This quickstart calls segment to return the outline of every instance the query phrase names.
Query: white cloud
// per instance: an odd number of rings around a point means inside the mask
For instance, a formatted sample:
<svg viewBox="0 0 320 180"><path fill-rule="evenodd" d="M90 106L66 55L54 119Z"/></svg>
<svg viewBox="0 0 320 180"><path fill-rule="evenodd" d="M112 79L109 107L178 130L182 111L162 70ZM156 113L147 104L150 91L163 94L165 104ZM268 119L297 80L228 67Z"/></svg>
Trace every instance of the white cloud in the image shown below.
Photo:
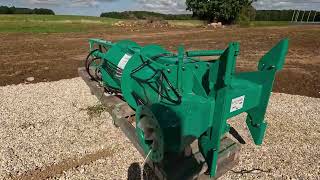
<svg viewBox="0 0 320 180"><path fill-rule="evenodd" d="M35 5L58 5L64 2L61 0L26 0L27 5L28 4Z"/></svg>
<svg viewBox="0 0 320 180"><path fill-rule="evenodd" d="M88 7L97 6L99 4L97 0L71 0L70 5L72 7L86 7L90 6Z"/></svg>
<svg viewBox="0 0 320 180"><path fill-rule="evenodd" d="M100 3L107 2L113 2L118 0L26 0L26 3L30 5L48 6L55 6L72 7L93 7L99 5ZM21 1L23 0L19 0Z"/></svg>
<svg viewBox="0 0 320 180"><path fill-rule="evenodd" d="M71 0L70 4L69 2L70 6L75 7L89 7L87 6L91 7L99 5L100 3L107 2L113 2L118 0Z"/></svg>
<svg viewBox="0 0 320 180"><path fill-rule="evenodd" d="M310 9L316 10L320 10L320 0L256 0L258 1L253 4L255 8L260 9L295 9L312 10ZM158 12L167 13L187 13L186 9L185 0L134 0L138 3L142 10L154 11Z"/></svg>
<svg viewBox="0 0 320 180"><path fill-rule="evenodd" d="M186 9L185 0L136 0L140 7L144 10L160 12L165 13L186 13Z"/></svg>

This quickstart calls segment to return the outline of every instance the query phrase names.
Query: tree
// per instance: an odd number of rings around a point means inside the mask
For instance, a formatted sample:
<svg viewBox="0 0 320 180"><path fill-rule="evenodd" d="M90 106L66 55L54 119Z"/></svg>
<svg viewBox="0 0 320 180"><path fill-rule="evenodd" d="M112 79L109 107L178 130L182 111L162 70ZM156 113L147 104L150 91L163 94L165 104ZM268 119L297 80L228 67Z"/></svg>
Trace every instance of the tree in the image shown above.
<svg viewBox="0 0 320 180"><path fill-rule="evenodd" d="M16 8L14 12L14 14L32 14L33 12L33 10L28 8Z"/></svg>
<svg viewBox="0 0 320 180"><path fill-rule="evenodd" d="M210 22L217 21L221 21L225 23L231 23L235 21L239 16L243 8L250 6L251 6L253 0L186 0L187 11L188 10L189 10L193 12L194 16L198 16L199 18L207 20Z"/></svg>
<svg viewBox="0 0 320 180"><path fill-rule="evenodd" d="M56 14L50 9L45 9L41 8L39 9L35 8L37 9L21 8L17 8L13 6L11 7L4 6L0 6L0 14L45 14L52 15Z"/></svg>
<svg viewBox="0 0 320 180"><path fill-rule="evenodd" d="M16 10L15 6L13 6L9 8L9 13L7 14L14 14Z"/></svg>
<svg viewBox="0 0 320 180"><path fill-rule="evenodd" d="M53 11L50 9L38 8L40 9L36 8L33 10L33 14L37 14L48 15L55 15L54 11Z"/></svg>
<svg viewBox="0 0 320 180"><path fill-rule="evenodd" d="M10 12L10 8L6 6L0 6L0 14L9 14Z"/></svg>

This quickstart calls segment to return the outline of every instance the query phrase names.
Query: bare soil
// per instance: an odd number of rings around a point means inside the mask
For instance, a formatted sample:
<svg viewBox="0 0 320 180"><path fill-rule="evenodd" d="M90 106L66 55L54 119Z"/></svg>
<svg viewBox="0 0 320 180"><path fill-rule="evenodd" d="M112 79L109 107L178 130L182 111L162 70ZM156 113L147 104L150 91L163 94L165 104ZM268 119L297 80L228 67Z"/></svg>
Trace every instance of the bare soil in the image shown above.
<svg viewBox="0 0 320 180"><path fill-rule="evenodd" d="M109 40L132 39L143 45L150 43L160 44L171 50L176 51L178 44L184 44L187 49L226 49L228 42L237 41L241 43L241 53L237 65L237 70L240 71L256 69L258 60L274 45L281 39L286 37L290 37L290 47L289 52L284 70L279 73L275 84L274 91L291 94L303 95L313 97L320 97L320 26L305 25L305 26L273 27L249 28L244 28L230 27L218 29L192 28L174 28L167 27L159 30L159 28L141 29L137 28L131 29L127 27L117 27L111 28L102 33L60 33L48 34L6 33L0 34L0 86L15 84L24 83L28 77L35 77L33 83L47 81L53 81L77 77L77 68L83 66L84 59L88 52L88 38L101 38Z"/></svg>

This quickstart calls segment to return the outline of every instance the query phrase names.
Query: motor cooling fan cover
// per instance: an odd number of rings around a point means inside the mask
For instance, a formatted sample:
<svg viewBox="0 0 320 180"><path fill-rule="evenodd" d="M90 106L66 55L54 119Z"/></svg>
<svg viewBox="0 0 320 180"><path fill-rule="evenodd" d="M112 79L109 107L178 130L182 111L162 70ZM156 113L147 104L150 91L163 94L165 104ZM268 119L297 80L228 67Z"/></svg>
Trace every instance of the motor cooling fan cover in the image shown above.
<svg viewBox="0 0 320 180"><path fill-rule="evenodd" d="M139 106L137 110L136 117L136 132L141 146L146 154L151 153L149 157L152 161L156 162L160 162L163 158L164 154L164 140L162 131L158 122L156 118L150 109L146 106Z"/></svg>

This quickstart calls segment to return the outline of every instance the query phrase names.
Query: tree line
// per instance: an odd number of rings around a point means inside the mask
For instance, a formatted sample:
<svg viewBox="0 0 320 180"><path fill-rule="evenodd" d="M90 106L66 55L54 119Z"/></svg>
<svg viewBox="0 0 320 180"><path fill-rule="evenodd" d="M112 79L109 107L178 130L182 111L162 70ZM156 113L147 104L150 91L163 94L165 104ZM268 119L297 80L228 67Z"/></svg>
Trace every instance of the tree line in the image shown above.
<svg viewBox="0 0 320 180"><path fill-rule="evenodd" d="M296 10L257 10L256 13L255 20L258 21L291 21L294 13L296 13L297 15L298 11ZM302 21L307 21L308 17L309 16L309 21L312 21L314 17L315 14L315 21L320 21L320 12L313 11L310 13L310 11L305 11L305 13L303 10L299 12L299 17L298 18L299 21L304 20ZM303 14L304 13L304 16ZM310 14L310 17L309 15Z"/></svg>
<svg viewBox="0 0 320 180"><path fill-rule="evenodd" d="M54 11L50 9L40 8L31 9L29 8L19 8L12 6L13 7L4 6L0 6L0 14L36 14L51 15L55 15Z"/></svg>
<svg viewBox="0 0 320 180"><path fill-rule="evenodd" d="M255 10L252 6L248 6L240 10L238 17L232 17L231 19L219 18L215 19L218 21L230 22L238 20L239 21L291 21L293 16L294 10ZM123 12L110 12L102 13L100 17L106 17L118 19L150 19L150 18L162 20L188 20L197 19L213 21L204 16L198 16L194 14L180 14L176 15L170 14L163 14L154 12L142 11L127 11ZM299 21L301 21L302 17L305 22L308 18L308 16L310 11L306 11L303 17L303 11L300 11L299 17ZM320 21L320 12L316 12L315 21ZM316 11L312 11L309 18L309 21L312 21Z"/></svg>
<svg viewBox="0 0 320 180"><path fill-rule="evenodd" d="M191 15L193 14L164 14L155 12L143 11L125 11L123 12L106 12L101 14L100 17L105 17L119 19L149 19L151 18L165 20L185 20L198 19L195 17Z"/></svg>

